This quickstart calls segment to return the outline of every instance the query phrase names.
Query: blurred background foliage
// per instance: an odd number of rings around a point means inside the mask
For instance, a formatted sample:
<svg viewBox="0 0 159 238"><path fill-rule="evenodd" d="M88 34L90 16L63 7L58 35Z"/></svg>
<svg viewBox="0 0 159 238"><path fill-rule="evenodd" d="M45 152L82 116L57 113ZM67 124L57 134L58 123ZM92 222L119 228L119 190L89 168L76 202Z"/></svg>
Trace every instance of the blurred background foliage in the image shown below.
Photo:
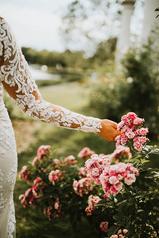
<svg viewBox="0 0 159 238"><path fill-rule="evenodd" d="M122 78L116 79L107 79L105 83L103 82L97 85L95 89L92 92L90 98L89 106L94 112L98 116L105 118L109 118L116 121L120 120L121 115L129 111L133 111L145 119L146 123L150 130L150 137L157 140L159 128L158 122L159 118L159 69L158 65L159 57L159 46L156 47L156 37L159 35L157 30L150 38L148 43L139 48L133 48L128 51L123 60L123 65L124 73Z"/></svg>

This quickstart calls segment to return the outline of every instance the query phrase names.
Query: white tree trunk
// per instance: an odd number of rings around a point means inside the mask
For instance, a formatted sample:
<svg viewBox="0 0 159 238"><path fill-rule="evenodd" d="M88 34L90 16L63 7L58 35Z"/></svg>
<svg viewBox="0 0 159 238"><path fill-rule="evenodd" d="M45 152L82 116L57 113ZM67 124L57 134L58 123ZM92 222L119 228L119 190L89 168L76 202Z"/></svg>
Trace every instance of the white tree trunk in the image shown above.
<svg viewBox="0 0 159 238"><path fill-rule="evenodd" d="M120 66L120 62L123 56L129 48L130 46L130 38L131 34L130 30L131 22L131 18L133 13L134 7L134 2L132 1L124 1L123 4L123 9L121 18L121 22L120 33L118 39L117 45L116 58L116 62L117 68L119 64Z"/></svg>
<svg viewBox="0 0 159 238"><path fill-rule="evenodd" d="M151 32L155 27L156 24L159 24L159 20L158 18L156 19L157 12L154 11L156 10L154 9L159 8L159 0L145 0L144 5L144 19L143 23L142 38L142 42L144 43L148 40L148 36L149 37Z"/></svg>

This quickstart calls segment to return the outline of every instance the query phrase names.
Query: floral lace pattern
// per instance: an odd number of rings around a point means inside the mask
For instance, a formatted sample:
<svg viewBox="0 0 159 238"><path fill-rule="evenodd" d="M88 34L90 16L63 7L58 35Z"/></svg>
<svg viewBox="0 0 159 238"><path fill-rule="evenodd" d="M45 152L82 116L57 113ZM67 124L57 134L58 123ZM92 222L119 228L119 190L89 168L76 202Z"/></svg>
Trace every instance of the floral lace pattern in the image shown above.
<svg viewBox="0 0 159 238"><path fill-rule="evenodd" d="M27 113L27 114L36 118L47 122L51 122L58 126L66 127L84 131L96 132L95 133L100 131L101 124L101 120L91 117L84 116L77 113L72 112L69 110L59 106L57 106L45 101L41 96L39 91L35 83L32 79L30 74L28 65L20 49L17 45L13 35L10 30L8 25L4 19L0 19L0 53L3 58L4 63L0 68L0 77L3 82L9 86L15 96L16 101L20 108Z"/></svg>
<svg viewBox="0 0 159 238"><path fill-rule="evenodd" d="M15 210L13 200L13 198L10 203L9 218L8 224L8 228L7 232L8 234L8 238L13 238L15 234L15 229L16 231L15 226L16 222L15 217Z"/></svg>

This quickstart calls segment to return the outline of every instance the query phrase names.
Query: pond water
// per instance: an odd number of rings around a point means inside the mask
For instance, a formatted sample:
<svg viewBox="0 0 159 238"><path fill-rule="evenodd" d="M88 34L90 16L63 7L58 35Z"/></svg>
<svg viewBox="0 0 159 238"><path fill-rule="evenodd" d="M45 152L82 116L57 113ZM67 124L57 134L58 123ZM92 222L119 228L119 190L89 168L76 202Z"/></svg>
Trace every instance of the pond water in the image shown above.
<svg viewBox="0 0 159 238"><path fill-rule="evenodd" d="M34 80L57 80L61 78L62 77L58 74L54 74L48 73L46 68L44 67L37 66L33 65L29 65L30 71L32 76ZM42 69L44 68L45 70Z"/></svg>

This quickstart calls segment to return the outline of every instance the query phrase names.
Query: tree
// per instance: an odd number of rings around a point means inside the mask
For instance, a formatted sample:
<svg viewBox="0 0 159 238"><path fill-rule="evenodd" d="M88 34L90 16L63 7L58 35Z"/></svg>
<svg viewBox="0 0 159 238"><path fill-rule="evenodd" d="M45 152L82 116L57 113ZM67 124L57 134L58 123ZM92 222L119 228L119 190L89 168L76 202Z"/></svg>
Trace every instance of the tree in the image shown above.
<svg viewBox="0 0 159 238"><path fill-rule="evenodd" d="M76 47L85 47L92 53L97 45L102 41L109 37L113 37L115 35L118 28L118 20L121 8L120 1L116 0L113 1L109 0L75 0L70 3L67 8L63 16L63 20L61 28L61 31L67 44L67 46L72 48L73 43L71 42L76 42ZM80 43L80 45L77 44Z"/></svg>

